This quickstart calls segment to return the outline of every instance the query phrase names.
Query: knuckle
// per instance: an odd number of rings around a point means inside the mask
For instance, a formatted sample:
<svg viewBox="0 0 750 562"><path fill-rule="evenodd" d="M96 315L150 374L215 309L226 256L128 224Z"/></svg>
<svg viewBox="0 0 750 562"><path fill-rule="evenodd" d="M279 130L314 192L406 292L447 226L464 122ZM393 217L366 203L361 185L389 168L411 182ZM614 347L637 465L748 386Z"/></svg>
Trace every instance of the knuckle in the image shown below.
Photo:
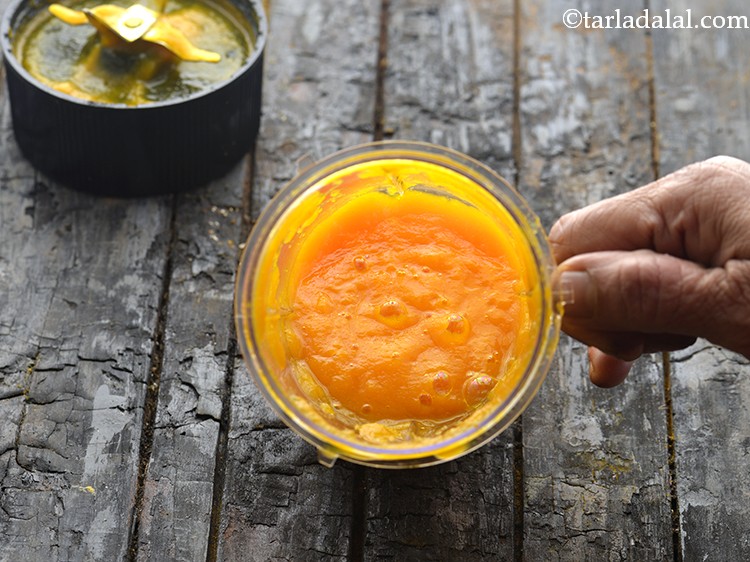
<svg viewBox="0 0 750 562"><path fill-rule="evenodd" d="M728 156L717 156L697 164L701 177L702 183L711 185L712 188L722 190L731 190L750 191L750 164L742 160Z"/></svg>
<svg viewBox="0 0 750 562"><path fill-rule="evenodd" d="M621 269L620 274L620 284L622 288L623 308L633 320L642 322L646 319L658 316L663 309L665 296L664 291L665 287L662 280L661 270L655 256L649 252L636 251L633 255L628 266Z"/></svg>
<svg viewBox="0 0 750 562"><path fill-rule="evenodd" d="M575 220L572 212L559 218L554 224L550 230L548 238L555 260L560 263L576 254L575 249L571 247L570 234Z"/></svg>
<svg viewBox="0 0 750 562"><path fill-rule="evenodd" d="M564 239L567 225L569 221L569 215L562 215L553 225L550 230L548 237L550 242L553 246L561 243Z"/></svg>

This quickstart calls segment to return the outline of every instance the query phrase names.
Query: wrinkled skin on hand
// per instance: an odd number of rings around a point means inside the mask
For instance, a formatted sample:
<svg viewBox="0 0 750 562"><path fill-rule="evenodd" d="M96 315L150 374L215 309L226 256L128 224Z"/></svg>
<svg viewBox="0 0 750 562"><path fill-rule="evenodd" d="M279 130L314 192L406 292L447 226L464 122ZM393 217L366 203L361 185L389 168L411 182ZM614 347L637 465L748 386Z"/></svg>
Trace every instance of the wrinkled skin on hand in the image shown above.
<svg viewBox="0 0 750 562"><path fill-rule="evenodd" d="M631 362L644 353L677 350L691 345L698 336L750 358L750 164L730 157L720 156L688 166L639 189L600 202L563 216L551 229L550 240L558 265L557 272L563 291L568 293L572 302L566 305L563 330L590 346L591 381L600 386L609 387L622 383L628 373Z"/></svg>

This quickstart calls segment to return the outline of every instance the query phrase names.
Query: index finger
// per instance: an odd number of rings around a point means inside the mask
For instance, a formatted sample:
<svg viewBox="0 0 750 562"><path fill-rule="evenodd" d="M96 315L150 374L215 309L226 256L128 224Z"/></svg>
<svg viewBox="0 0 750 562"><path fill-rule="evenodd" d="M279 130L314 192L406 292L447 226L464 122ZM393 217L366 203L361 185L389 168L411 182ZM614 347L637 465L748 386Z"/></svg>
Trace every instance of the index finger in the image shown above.
<svg viewBox="0 0 750 562"><path fill-rule="evenodd" d="M729 240L738 236L731 225L740 209L746 209L750 191L750 165L734 158L718 157L690 165L641 188L597 203L563 216L552 228L549 239L558 264L575 255L599 251L648 249L684 258L706 265L719 265L728 259L750 253L750 245L746 240ZM721 247L707 242L721 240Z"/></svg>

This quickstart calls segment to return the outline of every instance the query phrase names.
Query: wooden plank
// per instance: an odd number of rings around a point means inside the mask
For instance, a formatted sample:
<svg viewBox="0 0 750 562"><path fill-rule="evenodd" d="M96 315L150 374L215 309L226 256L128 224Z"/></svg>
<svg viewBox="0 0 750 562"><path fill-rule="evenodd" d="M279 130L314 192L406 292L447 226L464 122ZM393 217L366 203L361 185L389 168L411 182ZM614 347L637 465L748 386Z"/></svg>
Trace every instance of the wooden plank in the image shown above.
<svg viewBox="0 0 750 562"><path fill-rule="evenodd" d="M367 470L366 483L368 490L367 534L365 544L365 560L452 560L471 561L512 559L514 544L513 446L512 432L508 431L477 451L448 463L429 468L397 471Z"/></svg>
<svg viewBox="0 0 750 562"><path fill-rule="evenodd" d="M270 18L271 23L264 81L264 108L261 134L256 149L251 216L255 217L278 189L296 173L296 161L307 155L317 159L339 148L372 139L372 130L378 37L379 1L331 0L303 3L293 0L273 0ZM328 470L317 463L315 450L282 425L263 400L242 364L237 364L231 404L231 427L227 456L219 558L227 560L344 560L348 554L352 511L352 471L345 462Z"/></svg>
<svg viewBox="0 0 750 562"><path fill-rule="evenodd" d="M126 552L136 476L141 418L166 251L170 206L166 200L122 201L89 197L52 184L37 174L21 156L13 137L3 75L0 97L0 184L0 395L0 561L98 560L122 560Z"/></svg>
<svg viewBox="0 0 750 562"><path fill-rule="evenodd" d="M750 534L747 529L750 518L750 458L748 446L750 442L750 366L745 358L700 341L694 347L672 355L672 390L681 548L685 560L750 560ZM748 50L748 29L715 29L653 30L657 124L659 136L661 173L666 174L689 163L719 154L727 154L750 160L750 56ZM671 8L673 14L685 14L685 9L692 9L693 25L705 16L747 16L747 4L739 0L722 0L706 5L687 2L654 1L653 10Z"/></svg>
<svg viewBox="0 0 750 562"><path fill-rule="evenodd" d="M227 392L227 375L234 353L232 321L233 288L241 229L244 161L230 173L207 187L178 197L175 220L175 243L173 249L162 368L151 458L145 484L139 531L138 560L167 559L174 561L206 560L213 496L217 443L224 398Z"/></svg>
<svg viewBox="0 0 750 562"><path fill-rule="evenodd" d="M0 432L0 560L36 560L122 559L127 549L127 532L135 488L141 415L164 263L169 209L164 200L125 201L90 197L54 185L37 175L19 155L10 131L8 107L4 103L0 155L3 174L0 205L0 388L3 428Z"/></svg>
<svg viewBox="0 0 750 562"><path fill-rule="evenodd" d="M391 0L388 45L387 72L385 81L386 128L389 134L399 139L418 140L444 145L470 155L491 167L512 181L514 170L512 155L513 70L513 1L472 0L467 2L458 0Z"/></svg>
<svg viewBox="0 0 750 562"><path fill-rule="evenodd" d="M666 424L661 370L658 357L639 360L627 382L615 390L600 390L589 383L585 347L563 336L553 367L538 397L523 416L523 440L525 492L525 527L524 556L531 560L565 560L660 559L672 557ZM648 76L645 34L637 30L579 30L563 27L562 17L567 5L538 1L521 3L520 35L522 43L520 101L522 144L519 187L548 228L564 212L648 182L652 178ZM605 16L624 6L614 1L599 2L588 11Z"/></svg>
<svg viewBox="0 0 750 562"><path fill-rule="evenodd" d="M449 146L475 157L508 176L513 170L511 154L513 91L513 22L512 1L444 0L429 2L418 0L391 0L388 27L388 66L385 83L385 129L396 138L427 141ZM364 543L364 558L368 560L457 560L512 559L514 537L514 476L512 432L507 431L487 446L458 460L428 469L391 472L368 470L364 479L367 489L366 535Z"/></svg>

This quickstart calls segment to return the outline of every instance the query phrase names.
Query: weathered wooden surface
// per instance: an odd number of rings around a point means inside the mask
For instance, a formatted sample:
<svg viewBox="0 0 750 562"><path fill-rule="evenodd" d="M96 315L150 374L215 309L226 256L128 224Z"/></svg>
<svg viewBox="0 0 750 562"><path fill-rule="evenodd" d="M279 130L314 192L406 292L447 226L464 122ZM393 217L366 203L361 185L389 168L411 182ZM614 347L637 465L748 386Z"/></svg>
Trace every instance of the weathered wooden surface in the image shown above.
<svg viewBox="0 0 750 562"><path fill-rule="evenodd" d="M502 0L273 0L265 74L262 132L254 152L224 178L190 194L138 201L99 200L56 186L37 174L17 153L3 87L0 126L0 469L0 561L99 560L483 560L748 559L750 368L746 360L704 343L671 357L666 374L660 356L642 359L625 385L609 392L592 388L587 379L584 347L564 338L543 390L516 426L479 451L438 467L405 472L364 469L340 462L331 470L317 464L315 450L282 425L254 387L236 350L231 313L234 272L242 238L271 196L295 173L297 161L382 136L430 141L454 147L485 162L519 186L547 227L565 211L637 186L693 160L723 152L750 159L749 30L652 30L653 46L644 30L569 30L562 25L562 13L571 6L606 16L622 6L611 0L586 7L557 2ZM739 0L712 3L711 15L743 15ZM709 8L681 1L668 6L703 13ZM651 11L665 10L667 2L652 0ZM672 385L665 397L664 376Z"/></svg>
<svg viewBox="0 0 750 562"><path fill-rule="evenodd" d="M94 198L57 187L38 174L22 159L13 138L3 76L0 130L0 379L0 558L3 562L65 560L121 560L127 555L146 382L150 368L162 276L165 268L169 200L118 201Z"/></svg>
<svg viewBox="0 0 750 562"><path fill-rule="evenodd" d="M685 560L750 560L750 370L749 361L701 341L687 351L672 354L672 390L680 535L680 544ZM750 160L750 29L710 29L654 33L655 89L660 171L665 174L691 162L722 153ZM686 2L655 2L655 9L683 10L693 8L694 19L709 16L747 15L747 3L737 0L711 2L710 7Z"/></svg>
<svg viewBox="0 0 750 562"><path fill-rule="evenodd" d="M164 200L120 201L91 198L51 184L34 172L19 156L9 128L7 105L2 106L2 186L0 190L0 224L2 231L0 249L0 385L2 416L2 459L0 467L0 560L67 560L122 559L127 550L133 493L135 489L142 410L165 259L168 207Z"/></svg>
<svg viewBox="0 0 750 562"><path fill-rule="evenodd" d="M216 453L224 400L228 399L228 387L233 370L234 354L232 321L233 283L242 228L241 212L244 163L240 163L231 174L207 188L177 197L171 242L168 301L165 316L164 352L159 383L158 405L153 427L151 458L143 488L143 497L138 528L137 555L140 560L205 560L207 556L216 464Z"/></svg>
<svg viewBox="0 0 750 562"><path fill-rule="evenodd" d="M530 560L653 560L673 557L669 496L669 474L661 358L639 360L629 379L620 387L606 392L589 383L586 347L563 336L554 365L538 397L523 417L524 497L524 555ZM560 3L524 2L519 31L522 44L520 90L521 148L519 187L548 228L563 213L639 185L652 180L649 87L645 32L637 30L597 30L567 29L563 24ZM622 6L615 0L591 5L591 14L607 15Z"/></svg>

